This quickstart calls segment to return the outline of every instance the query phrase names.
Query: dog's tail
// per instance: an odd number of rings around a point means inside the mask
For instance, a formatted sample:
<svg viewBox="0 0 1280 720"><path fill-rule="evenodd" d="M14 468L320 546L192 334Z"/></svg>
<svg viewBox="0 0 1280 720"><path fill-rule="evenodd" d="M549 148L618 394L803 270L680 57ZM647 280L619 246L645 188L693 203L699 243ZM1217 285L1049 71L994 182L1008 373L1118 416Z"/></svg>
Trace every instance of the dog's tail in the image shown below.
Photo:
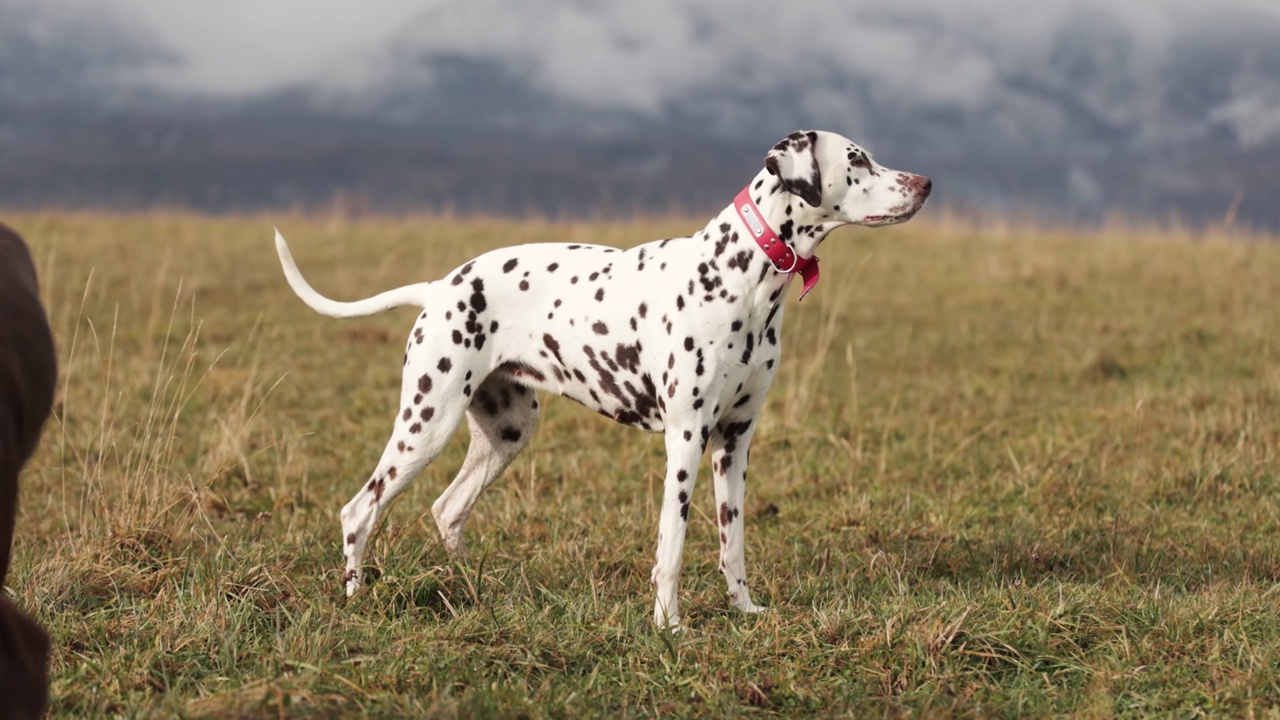
<svg viewBox="0 0 1280 720"><path fill-rule="evenodd" d="M300 272L281 233L275 229L275 243L286 279L293 290L303 302L318 313L329 316L343 318L358 317L376 314L392 308L404 306L424 307L426 303L426 289L432 283L420 283L399 287L362 300L347 302L333 300L322 295L312 288Z"/></svg>

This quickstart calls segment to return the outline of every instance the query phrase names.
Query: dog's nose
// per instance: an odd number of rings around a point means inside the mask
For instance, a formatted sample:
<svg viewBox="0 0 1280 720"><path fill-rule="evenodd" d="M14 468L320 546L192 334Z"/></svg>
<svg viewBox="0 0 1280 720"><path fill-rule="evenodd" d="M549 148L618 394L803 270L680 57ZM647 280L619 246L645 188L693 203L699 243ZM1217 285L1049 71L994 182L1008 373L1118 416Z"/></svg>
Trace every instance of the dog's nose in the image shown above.
<svg viewBox="0 0 1280 720"><path fill-rule="evenodd" d="M932 182L930 178L923 176L917 176L917 180L915 184L917 188L918 194L921 201L927 199L931 193L932 186Z"/></svg>

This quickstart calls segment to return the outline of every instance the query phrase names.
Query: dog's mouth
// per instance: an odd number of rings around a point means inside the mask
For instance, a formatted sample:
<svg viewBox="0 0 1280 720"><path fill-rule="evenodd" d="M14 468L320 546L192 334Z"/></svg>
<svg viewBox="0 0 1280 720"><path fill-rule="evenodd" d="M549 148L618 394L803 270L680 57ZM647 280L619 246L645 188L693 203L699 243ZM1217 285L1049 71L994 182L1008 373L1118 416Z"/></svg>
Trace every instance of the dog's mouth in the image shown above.
<svg viewBox="0 0 1280 720"><path fill-rule="evenodd" d="M922 208L924 203L920 202L914 206L902 212L892 214L880 215L873 215L865 217L857 224L870 227L876 227L900 223L911 219Z"/></svg>
<svg viewBox="0 0 1280 720"><path fill-rule="evenodd" d="M865 226L872 227L876 227L900 223L908 220L915 215L918 209L914 209L908 212L892 215L875 215L865 217L859 224Z"/></svg>

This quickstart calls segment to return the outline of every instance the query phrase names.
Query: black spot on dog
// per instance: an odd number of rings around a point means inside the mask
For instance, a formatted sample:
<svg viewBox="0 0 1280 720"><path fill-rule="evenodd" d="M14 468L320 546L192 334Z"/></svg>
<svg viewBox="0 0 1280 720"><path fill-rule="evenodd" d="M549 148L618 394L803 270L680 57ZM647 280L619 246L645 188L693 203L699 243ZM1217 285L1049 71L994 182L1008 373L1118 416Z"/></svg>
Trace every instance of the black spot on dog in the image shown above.
<svg viewBox="0 0 1280 720"><path fill-rule="evenodd" d="M628 371L634 373L639 372L641 345L637 342L631 345L618 344L615 351L616 360L619 366Z"/></svg>
<svg viewBox="0 0 1280 720"><path fill-rule="evenodd" d="M472 282L473 293L470 299L471 308L477 313L483 312L487 306L487 302L483 293L484 287L483 281L479 278L475 278Z"/></svg>
<svg viewBox="0 0 1280 720"><path fill-rule="evenodd" d="M794 219L788 219L780 226L778 234L780 241L787 242L795 235L795 224Z"/></svg>
<svg viewBox="0 0 1280 720"><path fill-rule="evenodd" d="M560 346L554 337L549 334L544 334L543 339L544 344L551 352L557 361L562 365L565 364L560 354Z"/></svg>

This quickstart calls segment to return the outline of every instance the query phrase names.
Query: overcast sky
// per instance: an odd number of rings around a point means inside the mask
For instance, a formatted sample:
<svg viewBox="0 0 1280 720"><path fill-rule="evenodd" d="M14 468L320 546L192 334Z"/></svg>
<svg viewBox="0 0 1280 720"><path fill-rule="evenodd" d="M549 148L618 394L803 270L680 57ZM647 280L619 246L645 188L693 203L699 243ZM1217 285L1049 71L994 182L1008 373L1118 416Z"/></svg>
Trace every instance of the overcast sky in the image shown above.
<svg viewBox="0 0 1280 720"><path fill-rule="evenodd" d="M512 60L525 69L535 84L579 100L599 99L640 109L650 107L671 89L695 85L713 77L803 72L806 64L873 71L893 86L910 87L928 96L944 97L980 90L996 53L1015 55L1036 47L1066 22L1107 27L1137 40L1147 59L1158 60L1171 38L1227 15L1247 13L1280 29L1280 2L1269 0L899 0L892 3L797 0L783 4L768 0L658 0L606 3L577 0L224 0L214 2L133 0L44 0L43 7L62 7L73 13L89 6L112 8L123 22L135 24L184 60L157 78L189 90L225 94L264 91L291 84L359 85L383 72L388 48L420 48ZM901 21L911 21L915 30L903 33Z"/></svg>
<svg viewBox="0 0 1280 720"><path fill-rule="evenodd" d="M0 0L0 23L6 7L26 8L23 20L75 26L63 35L72 46L110 36L160 48L174 62L145 64L142 81L187 93L240 96L297 86L356 93L337 95L345 106L358 107L361 92L390 87L410 96L433 77L428 55L495 61L526 88L588 107L655 113L702 98L788 97L798 116L857 122L869 105L900 111L980 112L995 122L1006 115L1025 128L1029 121L1024 98L1010 88L1031 76L1038 87L1066 96L1114 126L1142 127L1165 141L1204 132L1205 123L1228 124L1246 146L1280 135L1280 0L897 0L887 3L864 0L699 0L654 0L605 3L591 0L178 0ZM1192 126L1167 112L1172 97L1203 105ZM1223 92L1195 90L1190 97L1182 83L1208 78Z"/></svg>
<svg viewBox="0 0 1280 720"><path fill-rule="evenodd" d="M960 158L979 153L987 163L1019 163L1028 153L1066 157L1076 173L1123 150L1190 163L1198 151L1232 142L1244 152L1280 149L1280 0L671 0L174 0L0 0L0 92L18 99L108 99L124 107L158 99L177 107L247 107L236 103L193 103L193 94L242 99L286 89L302 89L247 108L292 108L395 126L519 128L523 131L598 136L692 129L739 141L801 126L833 127L930 156ZM1163 165L1148 172L1156 186L1172 176Z"/></svg>

